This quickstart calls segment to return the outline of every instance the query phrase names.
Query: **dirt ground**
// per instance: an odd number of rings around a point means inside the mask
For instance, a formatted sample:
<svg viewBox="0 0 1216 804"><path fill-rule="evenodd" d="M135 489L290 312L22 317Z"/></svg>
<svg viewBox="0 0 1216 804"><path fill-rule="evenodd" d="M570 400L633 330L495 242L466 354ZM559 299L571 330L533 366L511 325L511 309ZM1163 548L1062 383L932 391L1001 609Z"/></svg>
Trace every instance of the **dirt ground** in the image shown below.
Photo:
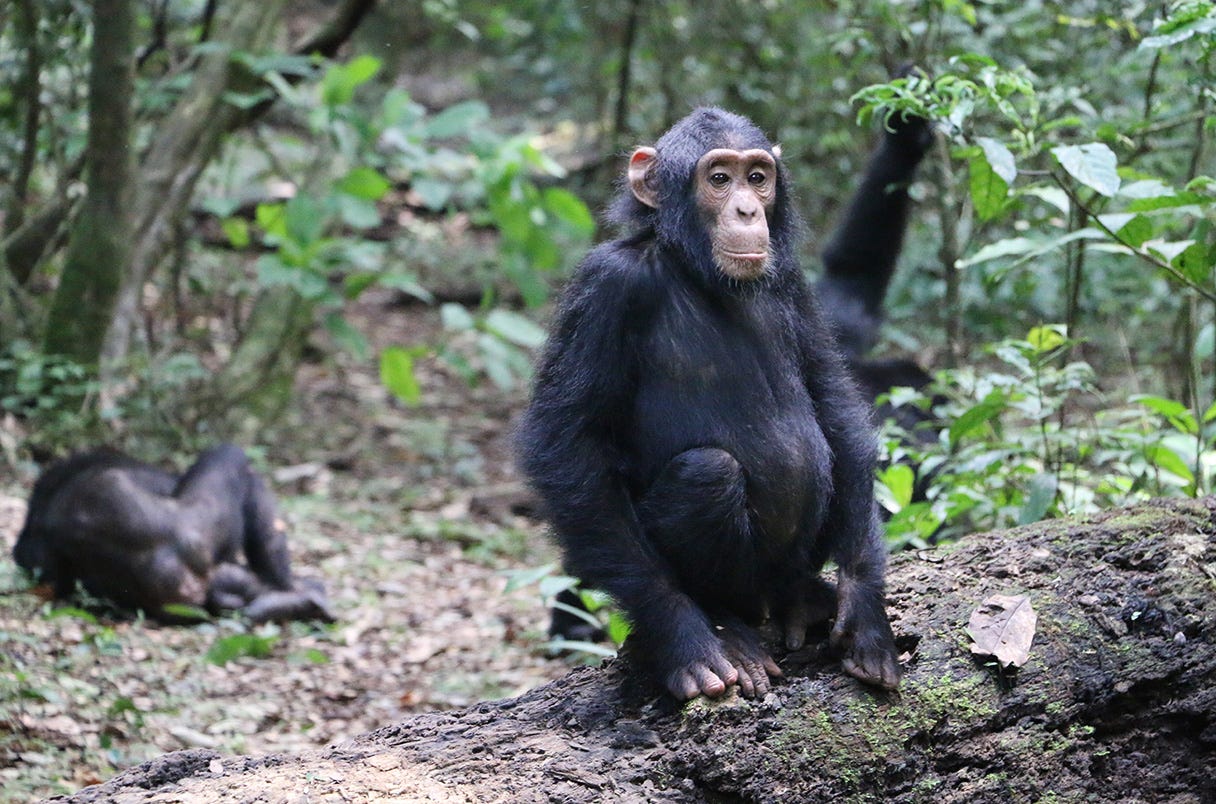
<svg viewBox="0 0 1216 804"><path fill-rule="evenodd" d="M228 618L192 627L171 627L57 606L36 596L10 559L31 479L0 475L0 803L34 800L105 780L124 767L182 747L210 747L225 753L270 753L327 745L425 711L440 710L518 694L567 672L580 659L549 657L544 646L547 614L536 586L505 593L509 573L556 561L536 522L520 514L526 496L511 467L508 432L524 391L504 392L487 383L471 388L442 364L429 360L419 367L424 402L410 409L389 398L372 368L348 360L307 365L298 379L300 406L266 449L263 470L271 479L289 528L296 573L324 580L340 621L331 626L303 624L253 626ZM438 336L438 313L432 308L395 306L382 296L362 311L374 343L420 344ZM253 634L269 652L214 664L206 656L217 642L240 632Z"/></svg>

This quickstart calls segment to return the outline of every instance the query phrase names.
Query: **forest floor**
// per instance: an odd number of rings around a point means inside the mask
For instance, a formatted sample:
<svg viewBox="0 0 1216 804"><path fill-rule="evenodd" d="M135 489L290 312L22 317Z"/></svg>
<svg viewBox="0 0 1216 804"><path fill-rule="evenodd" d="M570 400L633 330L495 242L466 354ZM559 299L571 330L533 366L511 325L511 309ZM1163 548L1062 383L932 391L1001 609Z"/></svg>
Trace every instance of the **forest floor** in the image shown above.
<svg viewBox="0 0 1216 804"><path fill-rule="evenodd" d="M518 694L567 672L580 659L552 657L545 652L547 612L535 585L506 593L509 572L539 567L557 560L536 522L518 513L526 495L512 467L508 436L525 391L502 392L487 382L472 388L443 365L429 360L418 365L423 403L410 409L389 398L372 366L329 359L303 367L297 382L298 405L276 437L266 437L263 470L272 480L290 535L295 572L324 581L339 619L333 626L299 623L256 627L231 617L191 627L166 627L145 621L57 606L38 596L8 557L24 516L30 478L0 477L0 803L35 800L102 781L125 767L183 747L212 747L224 753L288 752L338 742L420 712L441 710ZM395 305L375 296L360 310L360 324L376 345L433 343L440 329L438 312L428 307ZM220 664L207 660L209 651L247 633L247 654Z"/></svg>

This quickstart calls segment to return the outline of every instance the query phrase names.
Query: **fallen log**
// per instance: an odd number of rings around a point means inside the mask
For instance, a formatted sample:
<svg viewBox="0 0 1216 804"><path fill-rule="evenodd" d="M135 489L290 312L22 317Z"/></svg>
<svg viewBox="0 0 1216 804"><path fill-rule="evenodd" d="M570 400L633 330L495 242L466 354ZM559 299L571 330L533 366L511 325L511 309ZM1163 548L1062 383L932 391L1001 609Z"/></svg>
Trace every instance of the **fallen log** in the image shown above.
<svg viewBox="0 0 1216 804"><path fill-rule="evenodd" d="M678 705L629 670L628 657L579 671L516 698L415 717L332 747L290 756L232 757L201 749L168 754L62 800L76 802L348 801L561 802L771 802L814 801L952 802L1093 801L1193 803L1216 800L1216 498L1163 500L1083 519L1047 521L1014 530L974 535L953 546L895 556L889 577L889 609L904 658L905 677L894 695L870 691L844 675L821 643L780 658L787 677L762 701L736 697ZM994 594L1027 596L1037 616L1027 662L1017 669L971 654L966 628L972 613Z"/></svg>

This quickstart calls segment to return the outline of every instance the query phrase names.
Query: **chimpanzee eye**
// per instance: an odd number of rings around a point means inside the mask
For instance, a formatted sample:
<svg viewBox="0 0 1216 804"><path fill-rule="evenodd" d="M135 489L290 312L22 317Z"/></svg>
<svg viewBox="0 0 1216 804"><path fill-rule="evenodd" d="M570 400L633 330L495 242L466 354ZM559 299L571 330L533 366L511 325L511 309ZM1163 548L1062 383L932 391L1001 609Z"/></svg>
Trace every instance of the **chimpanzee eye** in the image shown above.
<svg viewBox="0 0 1216 804"><path fill-rule="evenodd" d="M752 185L759 186L763 185L767 180L767 175L760 171L754 171L748 175L749 181Z"/></svg>
<svg viewBox="0 0 1216 804"><path fill-rule="evenodd" d="M709 182L715 187L722 187L729 183L729 176L723 172L714 172L709 177Z"/></svg>

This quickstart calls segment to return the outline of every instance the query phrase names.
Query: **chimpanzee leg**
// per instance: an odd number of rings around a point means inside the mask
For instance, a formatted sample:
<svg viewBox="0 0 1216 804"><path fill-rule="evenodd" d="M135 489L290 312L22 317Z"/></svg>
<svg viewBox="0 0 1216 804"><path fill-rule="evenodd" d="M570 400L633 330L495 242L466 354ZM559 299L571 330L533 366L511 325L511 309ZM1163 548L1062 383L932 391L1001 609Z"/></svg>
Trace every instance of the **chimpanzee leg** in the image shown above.
<svg viewBox="0 0 1216 804"><path fill-rule="evenodd" d="M745 475L739 463L730 453L716 448L702 447L679 453L667 465L638 504L638 514L647 535L659 553L667 559L685 591L711 614L717 609L726 609L744 615L745 619L758 619L763 610L761 595L757 594L755 571L759 562L747 507Z"/></svg>

